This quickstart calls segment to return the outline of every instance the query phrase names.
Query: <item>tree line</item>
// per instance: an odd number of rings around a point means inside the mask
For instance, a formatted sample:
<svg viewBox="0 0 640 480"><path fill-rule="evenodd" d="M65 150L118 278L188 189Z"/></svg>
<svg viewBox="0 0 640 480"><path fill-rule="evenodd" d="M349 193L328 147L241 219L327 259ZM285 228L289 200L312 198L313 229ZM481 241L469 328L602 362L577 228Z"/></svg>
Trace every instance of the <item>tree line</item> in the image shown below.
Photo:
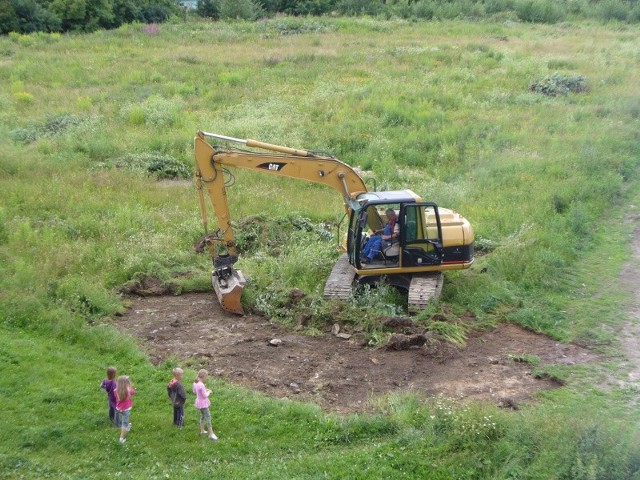
<svg viewBox="0 0 640 480"><path fill-rule="evenodd" d="M181 13L178 3L173 0L0 0L0 33L5 34L11 32L27 33L38 32L66 32L71 31L90 32L99 29L109 29L116 28L125 23L138 22L148 23L165 21L172 16Z"/></svg>
<svg viewBox="0 0 640 480"><path fill-rule="evenodd" d="M605 21L640 22L640 0L197 0L197 2L180 0L0 0L0 33L65 32L73 31L88 32L100 29L111 29L130 22L159 23L173 17L186 16L193 6L195 15L215 20L222 19L241 19L250 21L279 14L298 16L338 14L342 15L366 15L420 20L464 18L488 18L495 17L526 22L555 23L574 18L589 18Z"/></svg>
<svg viewBox="0 0 640 480"><path fill-rule="evenodd" d="M450 19L462 18L471 19L494 18L517 21L541 23L555 23L573 19L587 18L602 21L640 22L640 0L199 0L197 11L199 15L211 18L239 18L251 20L280 13L297 16L336 14L346 16L355 16L366 15L387 18L401 18L413 20Z"/></svg>

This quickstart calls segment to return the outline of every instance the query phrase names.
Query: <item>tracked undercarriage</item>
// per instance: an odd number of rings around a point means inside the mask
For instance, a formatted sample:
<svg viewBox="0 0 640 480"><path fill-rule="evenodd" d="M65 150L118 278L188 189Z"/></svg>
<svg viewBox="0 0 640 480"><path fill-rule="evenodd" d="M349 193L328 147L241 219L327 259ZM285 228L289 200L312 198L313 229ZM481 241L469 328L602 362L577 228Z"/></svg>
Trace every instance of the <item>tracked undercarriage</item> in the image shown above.
<svg viewBox="0 0 640 480"><path fill-rule="evenodd" d="M425 308L430 301L438 300L442 291L444 277L442 272L435 272L410 275L395 276L385 279L392 285L408 290L408 312L416 313ZM334 266L325 286L323 297L330 300L347 300L352 293L354 282L367 283L374 283L384 278L376 275L358 277L349 263L348 254L341 255Z"/></svg>

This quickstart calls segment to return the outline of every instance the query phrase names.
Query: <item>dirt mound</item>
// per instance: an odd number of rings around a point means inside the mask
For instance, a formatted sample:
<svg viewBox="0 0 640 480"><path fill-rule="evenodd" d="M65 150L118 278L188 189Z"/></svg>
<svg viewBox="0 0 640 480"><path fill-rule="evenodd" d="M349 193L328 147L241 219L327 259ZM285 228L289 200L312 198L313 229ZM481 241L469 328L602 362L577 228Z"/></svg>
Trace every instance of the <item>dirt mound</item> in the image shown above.
<svg viewBox="0 0 640 480"><path fill-rule="evenodd" d="M307 336L293 333L259 316L237 316L221 311L213 293L175 296L147 296L134 299L132 308L115 320L119 328L137 337L153 362L159 363L170 356L194 362L231 383L258 390L274 397L317 403L325 409L341 412L365 411L370 397L392 392L415 391L425 395L442 394L449 397L492 401L505 407L516 408L520 402L529 400L536 391L559 387L559 382L546 378L536 378L532 375L533 365L517 359L538 357L541 365L585 363L597 357L579 346L562 344L514 325L502 325L490 331L472 334L464 348L434 340L429 334L419 333L409 319L389 319L389 327L398 332L393 335L397 348L366 348L362 335L342 333L335 325L324 336Z"/></svg>
<svg viewBox="0 0 640 480"><path fill-rule="evenodd" d="M166 283L155 277L151 276L145 276L140 279L130 281L120 289L120 292L126 295L135 295L143 297L150 296L157 296L172 295L177 292L177 286L169 283Z"/></svg>

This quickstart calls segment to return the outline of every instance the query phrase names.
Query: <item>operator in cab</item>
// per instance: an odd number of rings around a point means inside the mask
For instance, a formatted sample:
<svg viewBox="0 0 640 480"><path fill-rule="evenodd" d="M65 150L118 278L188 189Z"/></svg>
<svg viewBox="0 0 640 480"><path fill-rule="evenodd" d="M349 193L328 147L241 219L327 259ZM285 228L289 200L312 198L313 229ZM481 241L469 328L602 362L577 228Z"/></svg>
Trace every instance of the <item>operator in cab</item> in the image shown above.
<svg viewBox="0 0 640 480"><path fill-rule="evenodd" d="M361 263L366 264L370 263L378 253L380 253L384 244L389 244L399 237L400 233L399 226L397 222L398 218L394 209L388 208L385 212L388 222L382 230L377 230L369 239L362 249L362 254L360 260Z"/></svg>

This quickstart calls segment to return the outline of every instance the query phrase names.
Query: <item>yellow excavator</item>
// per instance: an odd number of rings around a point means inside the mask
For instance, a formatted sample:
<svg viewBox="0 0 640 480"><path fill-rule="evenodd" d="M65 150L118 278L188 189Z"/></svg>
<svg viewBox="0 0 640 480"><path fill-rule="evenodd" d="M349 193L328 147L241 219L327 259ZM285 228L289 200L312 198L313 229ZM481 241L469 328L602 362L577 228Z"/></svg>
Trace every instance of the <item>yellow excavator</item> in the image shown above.
<svg viewBox="0 0 640 480"><path fill-rule="evenodd" d="M408 291L408 308L413 314L425 307L430 300L439 297L442 287L443 271L469 268L474 261L473 230L469 222L460 214L423 200L411 190L372 192L368 190L361 176L349 165L325 153L298 149L199 131L194 140L196 168L195 178L205 232L209 230L204 195L205 189L213 206L218 225L217 231L206 236L206 244L213 261L212 284L223 310L243 315L241 297L246 281L241 271L234 268L238 255L225 187L227 167L244 168L269 174L305 180L330 186L342 195L345 212L349 219L348 228L341 255L333 268L324 288L324 299L348 299L355 283L372 283L383 279L389 283ZM396 219L393 238L380 242L371 260L366 262L360 254L366 243L385 226L384 218L392 209ZM224 141L224 146L212 145L206 138ZM227 145L239 144L259 151Z"/></svg>

